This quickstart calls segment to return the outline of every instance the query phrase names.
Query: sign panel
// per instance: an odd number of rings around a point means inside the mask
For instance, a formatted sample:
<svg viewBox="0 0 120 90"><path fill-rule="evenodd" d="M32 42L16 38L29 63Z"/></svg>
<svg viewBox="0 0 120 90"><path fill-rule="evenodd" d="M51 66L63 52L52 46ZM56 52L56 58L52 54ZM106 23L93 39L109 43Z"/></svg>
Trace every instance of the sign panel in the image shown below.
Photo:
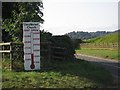
<svg viewBox="0 0 120 90"><path fill-rule="evenodd" d="M40 70L40 23L38 22L23 22L23 35L24 49L24 69L27 70Z"/></svg>

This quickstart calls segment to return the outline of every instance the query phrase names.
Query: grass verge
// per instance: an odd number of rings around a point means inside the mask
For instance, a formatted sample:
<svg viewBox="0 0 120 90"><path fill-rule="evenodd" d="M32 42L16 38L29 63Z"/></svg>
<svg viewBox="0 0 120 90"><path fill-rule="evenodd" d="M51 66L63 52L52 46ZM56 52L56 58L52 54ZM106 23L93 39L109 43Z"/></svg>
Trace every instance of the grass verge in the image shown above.
<svg viewBox="0 0 120 90"><path fill-rule="evenodd" d="M120 60L120 52L119 54L117 50L113 50L99 49L93 49L87 48L83 48L79 50L76 50L76 53L84 54L94 56L105 58L117 60Z"/></svg>
<svg viewBox="0 0 120 90"><path fill-rule="evenodd" d="M83 88L90 87L94 88L99 87L105 87L114 86L115 84L113 82L113 78L109 71L108 71L103 68L96 66L93 64L83 60L77 60L73 61L64 62L62 60L61 62L56 61L49 63L49 67L53 69L44 70L36 72L35 71L27 72L20 72L10 71L5 68L2 73L2 87L5 88L40 88Z"/></svg>

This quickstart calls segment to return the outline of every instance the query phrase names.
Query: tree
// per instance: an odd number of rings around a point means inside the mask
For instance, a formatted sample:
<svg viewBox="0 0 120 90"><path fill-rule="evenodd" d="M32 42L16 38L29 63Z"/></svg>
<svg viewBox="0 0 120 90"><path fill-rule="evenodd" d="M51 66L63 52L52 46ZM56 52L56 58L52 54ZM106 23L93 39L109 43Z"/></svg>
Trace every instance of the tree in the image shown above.
<svg viewBox="0 0 120 90"><path fill-rule="evenodd" d="M41 30L40 32L41 40L42 42L47 41L51 41L52 37L52 33L48 32L44 30Z"/></svg>
<svg viewBox="0 0 120 90"><path fill-rule="evenodd" d="M22 40L23 35L22 32L23 34L22 26L22 22L30 22L30 21L43 23L45 21L42 19L43 13L42 14L43 5L42 1L40 2L11 2L7 3L9 2L4 2L2 5L3 9L2 7L3 11L2 15L3 17L2 16L3 20L3 30L4 28L6 32L10 32L8 33L12 36L12 40L17 42L21 42ZM9 12L6 12L7 11Z"/></svg>
<svg viewBox="0 0 120 90"><path fill-rule="evenodd" d="M9 33L10 32L6 32L5 29L2 29L2 41L6 42L10 42L12 38Z"/></svg>

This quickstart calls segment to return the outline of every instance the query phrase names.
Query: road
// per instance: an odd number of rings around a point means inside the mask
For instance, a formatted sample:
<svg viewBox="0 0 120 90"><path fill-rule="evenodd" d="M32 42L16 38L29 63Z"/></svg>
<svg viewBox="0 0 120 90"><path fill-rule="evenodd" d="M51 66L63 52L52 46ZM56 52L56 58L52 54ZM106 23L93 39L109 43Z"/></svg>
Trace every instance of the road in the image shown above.
<svg viewBox="0 0 120 90"><path fill-rule="evenodd" d="M107 59L95 57L94 56L90 56L81 54L76 54L76 56L75 54L76 58L81 59L83 59L90 62L95 63L98 65L103 67L110 71L112 74L117 80L120 79L119 75L120 77L120 63L116 60Z"/></svg>

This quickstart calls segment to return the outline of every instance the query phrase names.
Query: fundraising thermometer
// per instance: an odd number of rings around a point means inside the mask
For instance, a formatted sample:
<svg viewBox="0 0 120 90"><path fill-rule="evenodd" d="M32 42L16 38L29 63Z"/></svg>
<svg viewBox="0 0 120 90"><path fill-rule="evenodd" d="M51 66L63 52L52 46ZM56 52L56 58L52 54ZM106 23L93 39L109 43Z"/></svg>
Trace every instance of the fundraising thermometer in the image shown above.
<svg viewBox="0 0 120 90"><path fill-rule="evenodd" d="M33 36L33 32L31 32L31 63L30 68L33 69L35 68L34 59L34 54L33 50L34 48L33 44L34 44Z"/></svg>

